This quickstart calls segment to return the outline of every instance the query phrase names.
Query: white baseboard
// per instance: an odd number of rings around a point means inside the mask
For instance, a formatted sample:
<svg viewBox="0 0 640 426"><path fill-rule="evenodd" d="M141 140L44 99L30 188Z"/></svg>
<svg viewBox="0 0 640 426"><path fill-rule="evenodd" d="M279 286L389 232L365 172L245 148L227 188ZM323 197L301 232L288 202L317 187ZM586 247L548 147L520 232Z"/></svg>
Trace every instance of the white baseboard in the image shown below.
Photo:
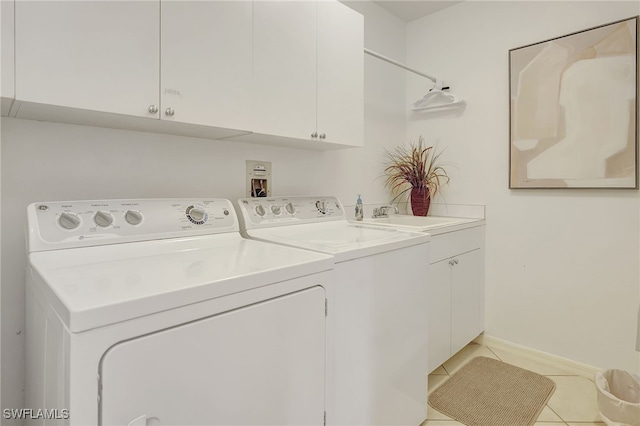
<svg viewBox="0 0 640 426"><path fill-rule="evenodd" d="M534 349L491 336L482 334L473 341L486 346L493 347L521 355L547 365L552 365L560 367L576 375L584 377L593 380L595 372L602 372L602 369L586 364L582 363Z"/></svg>

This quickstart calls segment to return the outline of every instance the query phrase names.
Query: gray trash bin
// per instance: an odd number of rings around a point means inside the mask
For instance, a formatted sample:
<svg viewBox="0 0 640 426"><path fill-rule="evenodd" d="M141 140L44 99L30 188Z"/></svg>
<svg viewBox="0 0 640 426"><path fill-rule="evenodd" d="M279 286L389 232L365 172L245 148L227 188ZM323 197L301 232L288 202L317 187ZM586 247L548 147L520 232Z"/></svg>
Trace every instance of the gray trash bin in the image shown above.
<svg viewBox="0 0 640 426"><path fill-rule="evenodd" d="M595 374L595 381L597 393L598 408L603 421L609 426L640 426L640 377L623 370L610 369L603 372Z"/></svg>

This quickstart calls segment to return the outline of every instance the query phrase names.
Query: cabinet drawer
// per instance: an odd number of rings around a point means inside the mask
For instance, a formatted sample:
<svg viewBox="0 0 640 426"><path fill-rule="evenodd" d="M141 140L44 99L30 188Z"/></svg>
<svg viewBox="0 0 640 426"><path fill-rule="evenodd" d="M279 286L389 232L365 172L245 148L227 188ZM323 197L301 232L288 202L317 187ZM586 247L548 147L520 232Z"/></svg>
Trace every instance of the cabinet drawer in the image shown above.
<svg viewBox="0 0 640 426"><path fill-rule="evenodd" d="M430 263L434 263L450 257L476 249L482 248L484 239L484 225L452 232L439 234L432 236L431 253L431 258Z"/></svg>

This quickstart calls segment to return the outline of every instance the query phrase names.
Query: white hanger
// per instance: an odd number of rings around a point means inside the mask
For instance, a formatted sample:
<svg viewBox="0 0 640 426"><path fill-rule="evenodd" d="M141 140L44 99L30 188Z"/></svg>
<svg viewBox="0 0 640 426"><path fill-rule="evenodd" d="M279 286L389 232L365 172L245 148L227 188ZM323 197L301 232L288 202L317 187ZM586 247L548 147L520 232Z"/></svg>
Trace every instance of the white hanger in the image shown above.
<svg viewBox="0 0 640 426"><path fill-rule="evenodd" d="M413 103L411 110L414 111L443 108L447 108L458 105L462 105L466 102L459 97L450 93L443 91L449 89L442 80L437 80L435 86L419 100Z"/></svg>

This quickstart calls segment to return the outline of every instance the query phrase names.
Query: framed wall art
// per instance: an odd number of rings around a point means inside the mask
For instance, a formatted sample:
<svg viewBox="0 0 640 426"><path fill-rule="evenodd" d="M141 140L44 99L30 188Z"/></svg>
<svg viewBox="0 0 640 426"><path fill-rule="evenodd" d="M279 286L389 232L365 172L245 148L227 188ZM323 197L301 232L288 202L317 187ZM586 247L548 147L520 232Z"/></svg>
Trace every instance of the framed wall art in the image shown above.
<svg viewBox="0 0 640 426"><path fill-rule="evenodd" d="M510 188L638 188L637 119L638 104L637 97L638 76L637 69L637 32L638 16L510 50L509 55L510 89Z"/></svg>

